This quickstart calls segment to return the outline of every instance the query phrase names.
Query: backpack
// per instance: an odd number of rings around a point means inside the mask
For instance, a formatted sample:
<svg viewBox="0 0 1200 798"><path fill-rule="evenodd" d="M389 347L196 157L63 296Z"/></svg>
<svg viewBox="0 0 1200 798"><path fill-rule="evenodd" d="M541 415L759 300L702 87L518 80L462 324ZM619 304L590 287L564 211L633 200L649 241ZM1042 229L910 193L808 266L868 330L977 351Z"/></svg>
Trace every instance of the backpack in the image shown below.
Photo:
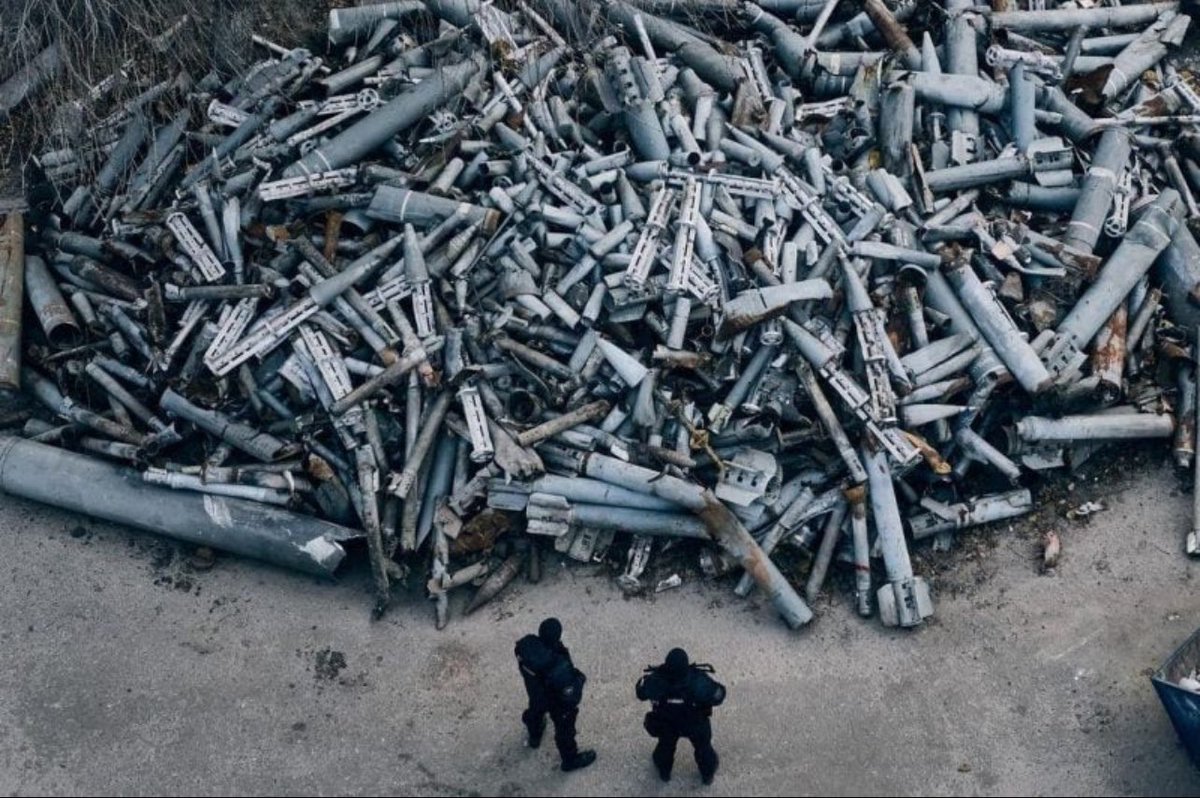
<svg viewBox="0 0 1200 798"><path fill-rule="evenodd" d="M720 705L725 697L725 687L709 676L713 671L712 665L700 664L691 664L683 681L674 682L664 676L658 667L647 668L644 676L637 686L637 694L640 699L658 703L671 701L671 703L682 702L693 708L702 710L707 714L711 708Z"/></svg>
<svg viewBox="0 0 1200 798"><path fill-rule="evenodd" d="M726 692L725 687L710 676L714 669L709 665L691 665L685 684L685 692L689 700L693 704L708 710L721 704L724 700Z"/></svg>
<svg viewBox="0 0 1200 798"><path fill-rule="evenodd" d="M515 654L522 673L537 680L545 687L552 700L564 707L573 708L581 703L586 676L572 665L569 658L552 649L535 635L527 635L519 640L515 647Z"/></svg>
<svg viewBox="0 0 1200 798"><path fill-rule="evenodd" d="M545 677L545 683L549 689L551 696L563 706L571 708L576 707L581 703L586 677L582 672L572 666L567 657L559 657Z"/></svg>
<svg viewBox="0 0 1200 798"><path fill-rule="evenodd" d="M515 645L515 653L519 667L524 674L540 679L549 669L557 658L552 650L537 636L531 634L520 638Z"/></svg>

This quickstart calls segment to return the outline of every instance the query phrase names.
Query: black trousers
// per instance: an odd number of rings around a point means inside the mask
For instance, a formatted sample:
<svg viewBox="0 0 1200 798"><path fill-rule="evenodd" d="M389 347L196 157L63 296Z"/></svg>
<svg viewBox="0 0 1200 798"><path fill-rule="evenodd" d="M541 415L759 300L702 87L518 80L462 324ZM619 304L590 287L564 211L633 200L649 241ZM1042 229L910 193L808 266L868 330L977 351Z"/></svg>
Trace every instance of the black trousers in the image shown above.
<svg viewBox="0 0 1200 798"><path fill-rule="evenodd" d="M710 721L706 718L701 722L664 729L667 733L659 736L652 758L659 771L668 778L672 772L677 745L680 738L684 738L690 741L694 750L694 757L701 776L706 780L711 779L717 771L719 760L711 742L712 734Z"/></svg>
<svg viewBox="0 0 1200 798"><path fill-rule="evenodd" d="M548 714L554 726L554 737L556 746L563 762L567 762L574 759L578 753L576 738L576 721L578 714L578 707L563 707L551 701L539 685L531 684L527 679L526 686L529 697L529 707L522 713L522 721L526 727L531 740L540 740L545 730L546 718Z"/></svg>

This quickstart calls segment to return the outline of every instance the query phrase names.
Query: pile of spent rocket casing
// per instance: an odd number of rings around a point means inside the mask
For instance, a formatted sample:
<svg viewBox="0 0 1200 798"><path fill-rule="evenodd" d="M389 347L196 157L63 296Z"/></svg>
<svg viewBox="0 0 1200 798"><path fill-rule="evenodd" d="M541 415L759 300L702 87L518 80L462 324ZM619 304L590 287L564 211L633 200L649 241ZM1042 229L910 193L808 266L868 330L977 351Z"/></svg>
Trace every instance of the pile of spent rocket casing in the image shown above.
<svg viewBox="0 0 1200 798"><path fill-rule="evenodd" d="M1200 249L1186 223L1200 214L1200 95L1168 58L1190 22L1175 2L1024 9L1019 1L923 3L699 0L405 0L330 11L327 50L319 55L256 38L266 58L241 75L166 76L92 125L74 146L40 153L29 170L45 203L8 216L3 236L0 379L15 394L1 419L13 433L0 444L0 490L315 573L332 573L345 554L341 541L364 537L380 613L396 582L415 572L447 622L449 593L472 583L474 609L551 552L577 560L624 559L621 586L638 591L656 551L690 552L709 576L741 569L738 595L760 589L792 628L806 625L833 561L852 570L857 611L911 628L933 613L930 586L914 572L908 546L1031 511L1030 472L1079 464L1107 441L1167 437L1182 468L1194 458L1198 403L1193 339L1200 319ZM803 591L770 558L788 547L813 554ZM103 84L79 103L102 110L109 90Z"/></svg>

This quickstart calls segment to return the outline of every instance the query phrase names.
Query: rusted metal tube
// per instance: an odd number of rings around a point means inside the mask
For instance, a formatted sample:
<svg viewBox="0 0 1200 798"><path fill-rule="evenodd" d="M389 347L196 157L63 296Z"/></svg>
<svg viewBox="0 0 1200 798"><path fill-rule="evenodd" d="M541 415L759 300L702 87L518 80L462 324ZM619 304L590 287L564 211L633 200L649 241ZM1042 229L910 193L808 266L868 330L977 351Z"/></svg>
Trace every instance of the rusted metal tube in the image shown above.
<svg viewBox="0 0 1200 798"><path fill-rule="evenodd" d="M870 18L874 26L894 53L898 55L907 68L914 70L921 70L921 53L908 35L904 27L881 0L864 0L863 9Z"/></svg>
<svg viewBox="0 0 1200 798"><path fill-rule="evenodd" d="M25 261L25 287L29 302L51 346L58 349L68 349L79 345L83 339L83 333L52 277L43 259L35 255L27 255Z"/></svg>
<svg viewBox="0 0 1200 798"><path fill-rule="evenodd" d="M24 246L24 222L22 213L11 213L6 216L0 231L0 395L10 394L19 390L21 386L21 343L25 255Z"/></svg>
<svg viewBox="0 0 1200 798"><path fill-rule="evenodd" d="M592 454L585 461L585 475L640 492L656 495L682 505L698 515L705 524L711 538L737 560L772 602L790 628L797 629L812 620L812 611L753 539L739 520L710 490L675 477L661 475L653 470L631 465L604 455Z"/></svg>

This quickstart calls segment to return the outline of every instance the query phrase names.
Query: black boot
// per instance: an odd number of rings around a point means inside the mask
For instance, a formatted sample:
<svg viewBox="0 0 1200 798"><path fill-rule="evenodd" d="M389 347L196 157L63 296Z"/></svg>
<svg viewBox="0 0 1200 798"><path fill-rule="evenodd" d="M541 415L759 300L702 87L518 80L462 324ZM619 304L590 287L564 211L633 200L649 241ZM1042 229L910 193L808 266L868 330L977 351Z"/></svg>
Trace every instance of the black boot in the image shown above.
<svg viewBox="0 0 1200 798"><path fill-rule="evenodd" d="M719 759L715 751L710 749L705 758L704 765L701 769L702 783L707 786L713 783L719 764ZM700 764L699 757L697 764Z"/></svg>
<svg viewBox="0 0 1200 798"><path fill-rule="evenodd" d="M532 749L537 749L541 743L545 729L545 725L544 710L538 712L532 707L522 712L522 720L527 732L527 745Z"/></svg>
<svg viewBox="0 0 1200 798"><path fill-rule="evenodd" d="M707 751L703 751L701 755L696 757L696 763L700 767L700 780L704 782L704 787L713 784L713 779L716 778L716 768L720 767L721 762L710 744Z"/></svg>
<svg viewBox="0 0 1200 798"><path fill-rule="evenodd" d="M670 737L660 737L651 757L654 765L662 781L669 782L672 774L675 755L675 746L678 738Z"/></svg>
<svg viewBox="0 0 1200 798"><path fill-rule="evenodd" d="M595 750L589 750L580 751L573 757L562 762L561 769L564 772L569 772L585 768L592 764L596 758Z"/></svg>

